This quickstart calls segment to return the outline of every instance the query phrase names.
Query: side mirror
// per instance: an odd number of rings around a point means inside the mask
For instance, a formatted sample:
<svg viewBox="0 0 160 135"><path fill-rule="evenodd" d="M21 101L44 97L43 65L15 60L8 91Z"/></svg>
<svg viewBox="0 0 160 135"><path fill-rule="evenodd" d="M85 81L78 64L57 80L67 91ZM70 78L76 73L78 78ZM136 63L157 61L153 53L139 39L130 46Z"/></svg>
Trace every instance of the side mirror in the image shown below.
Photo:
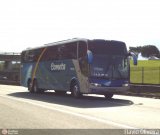
<svg viewBox="0 0 160 135"><path fill-rule="evenodd" d="M88 64L92 64L93 60L93 53L89 50L87 50L87 58Z"/></svg>
<svg viewBox="0 0 160 135"><path fill-rule="evenodd" d="M129 56L132 56L133 60L133 65L137 65L137 57L135 53L131 52L130 51Z"/></svg>

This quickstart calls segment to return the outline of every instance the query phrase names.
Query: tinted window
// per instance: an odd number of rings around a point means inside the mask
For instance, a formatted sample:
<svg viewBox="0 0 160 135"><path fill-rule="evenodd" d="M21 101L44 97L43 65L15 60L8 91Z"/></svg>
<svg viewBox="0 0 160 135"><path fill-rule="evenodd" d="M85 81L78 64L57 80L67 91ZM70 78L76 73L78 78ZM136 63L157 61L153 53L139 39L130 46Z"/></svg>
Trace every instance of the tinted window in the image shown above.
<svg viewBox="0 0 160 135"><path fill-rule="evenodd" d="M58 47L56 46L50 46L52 47L47 47L47 48L43 55L41 59L42 61L45 60L43 61L52 60L54 59L57 60L59 59L59 54Z"/></svg>
<svg viewBox="0 0 160 135"><path fill-rule="evenodd" d="M60 58L63 59L77 59L77 42L72 42L74 43L68 43L64 45L60 46L61 47L60 50Z"/></svg>
<svg viewBox="0 0 160 135"><path fill-rule="evenodd" d="M90 49L93 53L94 54L101 54L116 55L123 55L127 53L126 47L125 43L116 41L112 41L98 40L92 40L94 41L90 41L89 44L89 51Z"/></svg>
<svg viewBox="0 0 160 135"><path fill-rule="evenodd" d="M24 62L29 62L34 61L34 55L33 51L28 51L30 50L22 52L21 57L21 61Z"/></svg>
<svg viewBox="0 0 160 135"><path fill-rule="evenodd" d="M48 47L47 48L43 55L41 59L41 61L55 60L68 59L77 59L77 42L71 42L73 43L68 43L61 45L50 46ZM22 62L26 62L37 61L40 55L44 49L45 48L38 48L40 49L30 50L22 52L21 59ZM84 50L82 46L82 53L84 53Z"/></svg>
<svg viewBox="0 0 160 135"><path fill-rule="evenodd" d="M37 61L39 58L44 49L45 48L42 48L34 50L33 55L34 55L33 60L33 61Z"/></svg>
<svg viewBox="0 0 160 135"><path fill-rule="evenodd" d="M22 52L21 57L21 62L33 62L37 61L44 48L41 48L37 49L24 51Z"/></svg>
<svg viewBox="0 0 160 135"><path fill-rule="evenodd" d="M75 42L73 43L69 43L61 45L52 46L48 47L41 60L54 60L69 59L76 59L77 57L77 43Z"/></svg>
<svg viewBox="0 0 160 135"><path fill-rule="evenodd" d="M82 41L80 41L78 47L79 47L78 52L78 56L79 58L84 57L86 56L87 50L87 46L86 42Z"/></svg>
<svg viewBox="0 0 160 135"><path fill-rule="evenodd" d="M21 62L25 62L25 53L24 50L21 54Z"/></svg>

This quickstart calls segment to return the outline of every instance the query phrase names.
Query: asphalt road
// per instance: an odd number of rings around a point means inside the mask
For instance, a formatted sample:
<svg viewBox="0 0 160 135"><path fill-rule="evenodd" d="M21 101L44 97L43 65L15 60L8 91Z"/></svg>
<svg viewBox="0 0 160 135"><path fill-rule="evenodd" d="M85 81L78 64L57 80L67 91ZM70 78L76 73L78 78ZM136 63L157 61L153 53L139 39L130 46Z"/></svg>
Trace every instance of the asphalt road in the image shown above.
<svg viewBox="0 0 160 135"><path fill-rule="evenodd" d="M69 94L63 96L57 95L52 91L48 91L42 94L32 94L28 92L26 88L17 86L0 85L0 129L55 129L140 129L138 128L144 129L148 128L155 129L160 129L160 100L156 99L137 97L125 96L115 95L112 100L107 100L102 96L85 95L80 99L75 99Z"/></svg>

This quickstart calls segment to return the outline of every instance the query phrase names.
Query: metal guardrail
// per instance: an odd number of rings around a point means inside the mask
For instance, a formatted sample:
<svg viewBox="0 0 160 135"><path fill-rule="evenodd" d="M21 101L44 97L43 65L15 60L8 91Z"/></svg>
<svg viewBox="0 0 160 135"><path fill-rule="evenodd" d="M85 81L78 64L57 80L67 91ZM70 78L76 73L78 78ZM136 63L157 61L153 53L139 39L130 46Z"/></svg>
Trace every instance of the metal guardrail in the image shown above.
<svg viewBox="0 0 160 135"><path fill-rule="evenodd" d="M21 53L17 52L0 52L0 55L21 55Z"/></svg>
<svg viewBox="0 0 160 135"><path fill-rule="evenodd" d="M131 83L136 84L149 84L156 85L160 85L160 67L132 67L130 68L131 70L130 75L131 75L130 79Z"/></svg>
<svg viewBox="0 0 160 135"><path fill-rule="evenodd" d="M20 81L20 72L18 71L0 71L0 80L9 81Z"/></svg>
<svg viewBox="0 0 160 135"><path fill-rule="evenodd" d="M0 61L20 61L21 55L20 53L0 53Z"/></svg>

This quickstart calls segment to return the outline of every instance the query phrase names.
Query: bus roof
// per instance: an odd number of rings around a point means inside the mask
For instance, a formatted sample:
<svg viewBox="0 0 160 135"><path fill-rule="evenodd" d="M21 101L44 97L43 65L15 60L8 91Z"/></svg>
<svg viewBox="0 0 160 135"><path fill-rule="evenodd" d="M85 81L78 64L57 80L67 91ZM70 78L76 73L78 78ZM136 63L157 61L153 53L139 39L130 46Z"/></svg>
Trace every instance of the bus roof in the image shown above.
<svg viewBox="0 0 160 135"><path fill-rule="evenodd" d="M42 46L37 47L33 48L28 48L22 51L24 51L33 50L47 47L52 46L61 45L62 44L74 42L81 41L85 41L86 42L90 39L80 38L72 38L74 39L70 39L59 41L46 44L45 44Z"/></svg>
<svg viewBox="0 0 160 135"><path fill-rule="evenodd" d="M74 42L81 41L88 41L88 39L82 38L74 38L72 39L64 40L51 43L45 44L45 46L50 46L57 45L61 44Z"/></svg>
<svg viewBox="0 0 160 135"><path fill-rule="evenodd" d="M91 39L93 40L82 38L72 38L74 39L70 39L59 41L46 44L45 44L42 46L37 47L33 48L29 48L22 51L34 50L47 47L52 46L61 45L62 44L75 42L82 41L88 42L89 41L99 41L97 40L102 41L117 42L123 43L125 42L115 40L111 40L97 39Z"/></svg>

